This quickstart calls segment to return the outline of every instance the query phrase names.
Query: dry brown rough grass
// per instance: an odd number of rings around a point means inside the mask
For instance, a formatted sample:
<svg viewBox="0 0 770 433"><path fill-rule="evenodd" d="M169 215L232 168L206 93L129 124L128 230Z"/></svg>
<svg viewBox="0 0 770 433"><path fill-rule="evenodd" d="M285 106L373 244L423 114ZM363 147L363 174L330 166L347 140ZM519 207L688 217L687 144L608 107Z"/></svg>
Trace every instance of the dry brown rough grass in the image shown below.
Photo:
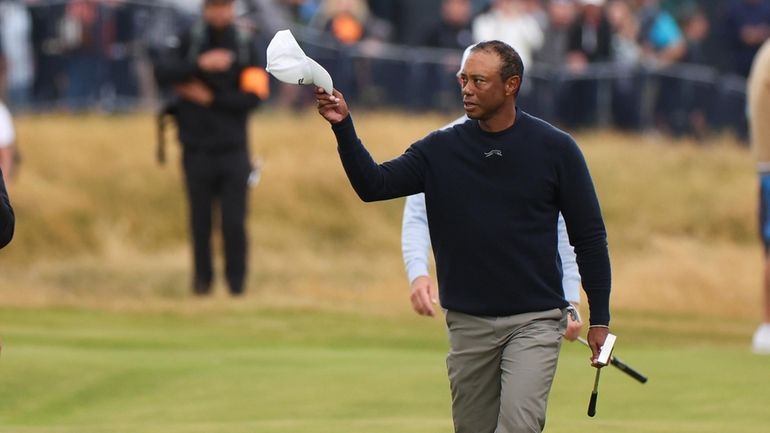
<svg viewBox="0 0 770 433"><path fill-rule="evenodd" d="M188 260L185 211L175 145L171 150L167 167L159 168L154 161L154 130L151 116L30 116L17 121L25 163L11 191L20 222L13 245L0 253L0 305L87 305L105 308L248 308L258 305L318 306L390 313L408 311L407 287L400 259L400 219L403 200L372 204L361 204L349 186L337 158L331 131L315 113L261 113L253 118L252 150L265 159L263 181L250 195L251 276L249 297L236 303L228 299L220 285L213 300L202 302L188 297ZM598 131L577 136L592 170L607 221L614 275L614 306L622 310L710 314L726 317L759 317L760 248L755 235L756 184L749 152L725 136L701 146L690 142ZM409 143L451 119L438 116L389 113L369 113L356 115L358 131L379 161L398 155Z"/></svg>

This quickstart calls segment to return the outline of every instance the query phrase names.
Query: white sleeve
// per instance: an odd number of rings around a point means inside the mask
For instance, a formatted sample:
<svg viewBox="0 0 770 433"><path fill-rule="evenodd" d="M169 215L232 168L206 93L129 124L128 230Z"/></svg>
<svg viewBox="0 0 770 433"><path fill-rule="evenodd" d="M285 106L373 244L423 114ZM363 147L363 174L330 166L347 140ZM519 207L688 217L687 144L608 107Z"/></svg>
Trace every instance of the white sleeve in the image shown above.
<svg viewBox="0 0 770 433"><path fill-rule="evenodd" d="M0 101L0 148L4 147L8 147L15 143L15 139L15 130L14 130L12 118L10 113L4 104Z"/></svg>
<svg viewBox="0 0 770 433"><path fill-rule="evenodd" d="M410 284L419 276L425 276L429 275L428 270L430 239L424 194L420 193L407 197L404 210L402 226L402 252L406 270Z"/></svg>
<svg viewBox="0 0 770 433"><path fill-rule="evenodd" d="M560 212L558 222L558 249L562 265L563 274L562 283L565 298L568 302L575 303L580 303L580 295L579 291L581 280L576 261L576 256L573 248L570 243L564 219Z"/></svg>

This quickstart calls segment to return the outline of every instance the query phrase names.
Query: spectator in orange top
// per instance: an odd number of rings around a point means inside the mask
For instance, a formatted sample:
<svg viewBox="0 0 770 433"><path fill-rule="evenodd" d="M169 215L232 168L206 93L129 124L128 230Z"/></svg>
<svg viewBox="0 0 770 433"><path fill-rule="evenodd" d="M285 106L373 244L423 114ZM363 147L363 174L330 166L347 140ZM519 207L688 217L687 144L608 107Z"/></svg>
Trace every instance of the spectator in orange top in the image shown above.
<svg viewBox="0 0 770 433"><path fill-rule="evenodd" d="M366 39L387 40L390 35L389 25L371 15L366 2L362 0L326 0L322 3L320 14L315 17L314 22L317 28L322 28L331 34L336 40L344 45L351 45L362 41Z"/></svg>
<svg viewBox="0 0 770 433"><path fill-rule="evenodd" d="M317 58L320 63L329 69L331 74L335 79L335 87L344 91L353 98L363 99L372 104L381 104L388 93L385 89L393 86L393 77L399 75L386 68L373 68L369 58L378 57L382 48L381 42L389 40L391 33L391 27L387 22L376 17L370 13L366 0L324 0L319 12L310 25L323 30L339 45L340 50L330 52L310 53L311 57ZM349 58L352 52L362 55Z"/></svg>

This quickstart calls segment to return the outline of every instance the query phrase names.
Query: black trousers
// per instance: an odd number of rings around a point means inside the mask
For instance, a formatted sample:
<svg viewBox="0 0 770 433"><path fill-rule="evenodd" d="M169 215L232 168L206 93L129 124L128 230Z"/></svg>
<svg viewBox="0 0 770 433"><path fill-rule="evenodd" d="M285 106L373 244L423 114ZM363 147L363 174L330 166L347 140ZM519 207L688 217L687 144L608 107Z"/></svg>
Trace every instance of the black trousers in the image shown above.
<svg viewBox="0 0 770 433"><path fill-rule="evenodd" d="M247 237L245 223L247 212L248 179L251 169L248 153L245 149L222 153L213 153L185 149L183 157L183 162L189 206L190 223L194 256L194 279L193 288L196 294L205 294L209 292L214 274L213 270L211 244L213 217L216 205L219 211L225 254L225 274L231 294L238 295L244 291L244 283L247 267Z"/></svg>

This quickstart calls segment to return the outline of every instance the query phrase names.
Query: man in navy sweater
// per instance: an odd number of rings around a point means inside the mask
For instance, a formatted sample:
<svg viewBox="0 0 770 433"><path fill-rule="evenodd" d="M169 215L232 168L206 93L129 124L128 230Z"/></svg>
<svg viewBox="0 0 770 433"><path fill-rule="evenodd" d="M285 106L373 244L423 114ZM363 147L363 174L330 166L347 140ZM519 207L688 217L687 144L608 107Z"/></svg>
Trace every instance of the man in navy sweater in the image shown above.
<svg viewBox="0 0 770 433"><path fill-rule="evenodd" d="M524 67L516 50L501 41L477 43L463 66L460 75L464 108L470 120L451 128L437 131L410 146L404 155L377 165L358 138L344 98L337 90L331 96L317 90L318 112L332 124L342 164L354 189L364 201L382 200L424 192L440 290L441 305L445 310L450 342L447 363L456 433L505 433L540 432L544 428L547 399L556 368L560 344L567 321L557 246L557 217L562 211L576 255L590 310L589 342L594 366L609 329L610 266L604 224L595 190L582 153L569 135L515 107ZM434 313L429 293L418 293L415 309L431 317Z"/></svg>

